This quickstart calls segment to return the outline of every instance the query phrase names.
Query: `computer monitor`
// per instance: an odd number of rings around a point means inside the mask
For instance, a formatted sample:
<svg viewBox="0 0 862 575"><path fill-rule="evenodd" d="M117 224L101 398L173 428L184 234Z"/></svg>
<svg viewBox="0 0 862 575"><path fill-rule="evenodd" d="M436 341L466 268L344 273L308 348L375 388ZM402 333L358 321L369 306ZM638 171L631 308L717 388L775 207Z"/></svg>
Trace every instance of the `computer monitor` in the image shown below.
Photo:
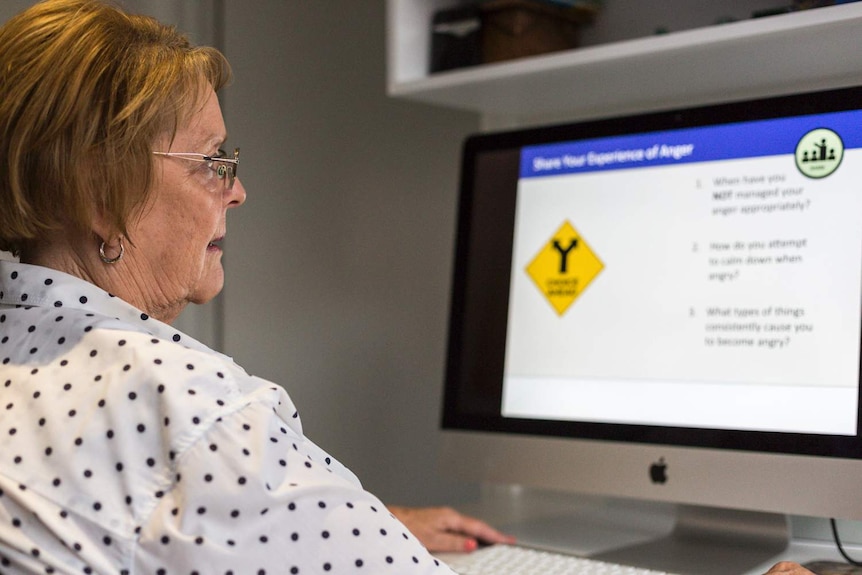
<svg viewBox="0 0 862 575"><path fill-rule="evenodd" d="M711 523L709 512L724 508L732 520L727 534L734 556L747 546L734 537L760 529L747 525L750 517L768 532L754 535L752 565L779 551L786 543L785 514L862 519L862 436L860 432L860 334L862 330L862 87L471 136L464 145L443 416L443 461L446 469L463 478L680 504L688 513L671 539L618 556L664 568L691 538L682 525ZM670 563L671 570L697 572L711 558L698 549L694 569ZM732 563L723 562L718 570L732 573Z"/></svg>

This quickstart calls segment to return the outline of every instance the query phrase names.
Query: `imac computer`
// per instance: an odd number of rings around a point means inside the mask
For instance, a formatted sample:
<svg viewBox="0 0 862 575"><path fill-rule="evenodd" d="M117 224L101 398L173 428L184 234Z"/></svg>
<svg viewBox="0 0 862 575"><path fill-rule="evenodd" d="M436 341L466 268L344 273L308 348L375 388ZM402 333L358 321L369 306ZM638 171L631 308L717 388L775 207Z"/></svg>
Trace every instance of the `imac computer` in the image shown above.
<svg viewBox="0 0 862 575"><path fill-rule="evenodd" d="M860 337L862 321L862 87L827 91L472 136L464 145L443 416L443 463L446 471L471 480L677 504L677 526L669 537L615 553L623 561L695 573L710 562L723 573L734 573L733 559L750 553L749 567L778 554L787 542L786 515L862 519L862 437L860 429ZM674 562L686 554L694 557L693 567Z"/></svg>

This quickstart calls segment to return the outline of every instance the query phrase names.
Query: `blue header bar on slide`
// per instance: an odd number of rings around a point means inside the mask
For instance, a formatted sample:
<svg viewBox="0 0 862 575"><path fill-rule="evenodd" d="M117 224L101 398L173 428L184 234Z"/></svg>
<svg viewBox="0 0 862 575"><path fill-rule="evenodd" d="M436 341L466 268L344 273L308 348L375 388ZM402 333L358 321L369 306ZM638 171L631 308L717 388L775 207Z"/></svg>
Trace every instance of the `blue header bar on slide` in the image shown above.
<svg viewBox="0 0 862 575"><path fill-rule="evenodd" d="M862 147L862 110L792 117L691 128L526 147L521 150L520 178L529 178L610 170L628 169L677 164L794 154L800 139L813 129L827 128L839 134L846 149Z"/></svg>

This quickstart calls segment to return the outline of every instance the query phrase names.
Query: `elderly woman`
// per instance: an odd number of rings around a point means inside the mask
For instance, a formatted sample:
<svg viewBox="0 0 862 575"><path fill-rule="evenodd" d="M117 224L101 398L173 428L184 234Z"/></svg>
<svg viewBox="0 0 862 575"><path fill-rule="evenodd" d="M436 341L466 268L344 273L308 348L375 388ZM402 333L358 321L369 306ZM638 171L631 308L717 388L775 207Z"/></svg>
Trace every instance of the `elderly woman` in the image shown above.
<svg viewBox="0 0 862 575"><path fill-rule="evenodd" d="M228 64L216 49L193 47L172 28L90 0L52 0L36 5L8 22L0 31L0 249L19 255L21 263L0 263L0 573L292 574L297 573L449 573L421 544L443 550L475 548L477 538L500 542L504 537L486 525L448 510L388 508L361 487L354 475L304 436L297 412L283 388L249 375L231 360L169 326L186 304L208 302L223 288L222 247L228 209L243 205L247 193L238 177L239 149L221 151L227 136L216 93L229 80Z"/></svg>

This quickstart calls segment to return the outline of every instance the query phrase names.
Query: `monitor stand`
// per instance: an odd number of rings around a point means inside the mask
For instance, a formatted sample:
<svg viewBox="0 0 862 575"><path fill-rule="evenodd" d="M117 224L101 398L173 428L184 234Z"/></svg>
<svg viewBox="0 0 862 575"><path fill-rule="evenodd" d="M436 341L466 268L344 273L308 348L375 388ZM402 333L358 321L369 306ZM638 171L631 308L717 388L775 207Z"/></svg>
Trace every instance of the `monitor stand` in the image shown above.
<svg viewBox="0 0 862 575"><path fill-rule="evenodd" d="M677 516L675 526L669 535L643 543L599 553L590 557L597 559L674 573L697 575L725 575L746 573L771 561L787 548L790 537L789 524L786 515L681 505L677 509Z"/></svg>

